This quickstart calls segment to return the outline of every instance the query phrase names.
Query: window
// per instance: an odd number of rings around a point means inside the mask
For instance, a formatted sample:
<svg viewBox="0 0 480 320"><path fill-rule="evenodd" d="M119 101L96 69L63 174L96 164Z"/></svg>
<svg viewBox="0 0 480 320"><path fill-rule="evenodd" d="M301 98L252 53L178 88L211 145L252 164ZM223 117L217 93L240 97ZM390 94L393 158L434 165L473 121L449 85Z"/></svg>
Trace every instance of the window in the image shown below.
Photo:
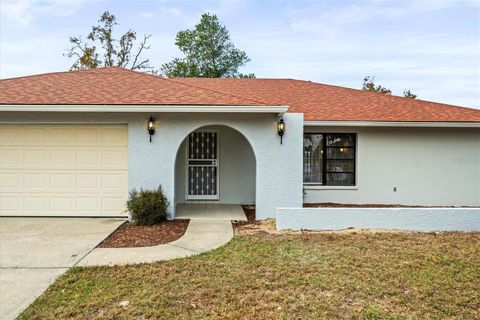
<svg viewBox="0 0 480 320"><path fill-rule="evenodd" d="M355 160L356 134L329 134L307 133L304 136L304 184L314 184L338 186L351 186L355 185Z"/></svg>

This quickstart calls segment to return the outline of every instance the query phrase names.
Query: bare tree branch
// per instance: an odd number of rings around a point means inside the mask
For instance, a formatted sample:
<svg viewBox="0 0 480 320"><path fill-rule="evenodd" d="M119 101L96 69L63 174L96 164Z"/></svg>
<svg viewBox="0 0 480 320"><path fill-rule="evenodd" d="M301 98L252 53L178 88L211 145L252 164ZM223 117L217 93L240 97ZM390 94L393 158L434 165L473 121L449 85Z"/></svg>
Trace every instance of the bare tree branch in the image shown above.
<svg viewBox="0 0 480 320"><path fill-rule="evenodd" d="M139 48L132 64L132 65L131 69L134 70L144 68L146 68L141 66L149 62L149 60L147 59L143 61L138 65L137 64L138 59L144 49L146 50L150 49L150 45L147 46L146 44L148 40L151 36L151 34L148 35L144 35L144 37L142 41L140 43Z"/></svg>

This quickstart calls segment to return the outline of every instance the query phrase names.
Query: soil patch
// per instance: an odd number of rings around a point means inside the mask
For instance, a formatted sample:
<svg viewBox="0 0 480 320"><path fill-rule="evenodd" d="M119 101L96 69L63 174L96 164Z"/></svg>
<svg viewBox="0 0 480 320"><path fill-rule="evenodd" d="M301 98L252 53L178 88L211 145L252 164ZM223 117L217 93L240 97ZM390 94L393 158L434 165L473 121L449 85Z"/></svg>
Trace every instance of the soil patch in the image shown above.
<svg viewBox="0 0 480 320"><path fill-rule="evenodd" d="M259 221L255 220L255 205L245 205L242 206L247 217L248 221L237 221L233 223L235 235L253 235L266 237L287 235L304 234L326 234L337 235L353 234L351 235L360 234L393 233L415 233L412 231L408 231L392 229L378 229L356 228L349 228L341 230L324 230L320 231L304 230L297 231L289 230L282 230L280 231L276 229L276 219L270 219ZM353 205L345 205L333 203L329 203L334 207L338 204L338 208L342 206L348 207ZM314 207L313 204L305 204L306 207L310 206ZM320 205L319 203L314 205ZM371 206L377 206L376 204Z"/></svg>
<svg viewBox="0 0 480 320"><path fill-rule="evenodd" d="M242 207L247 218L247 221L234 221L232 222L234 230L234 233L237 234L237 229L242 227L243 226L252 225L256 225L260 223L261 222L256 220L255 209L255 205L242 205Z"/></svg>
<svg viewBox="0 0 480 320"><path fill-rule="evenodd" d="M189 224L189 220L177 219L179 220L168 220L156 225L150 226L140 226L133 223L127 222L122 225L101 243L98 247L105 248L117 248L140 247L157 246L155 245L165 244L176 240L183 236Z"/></svg>

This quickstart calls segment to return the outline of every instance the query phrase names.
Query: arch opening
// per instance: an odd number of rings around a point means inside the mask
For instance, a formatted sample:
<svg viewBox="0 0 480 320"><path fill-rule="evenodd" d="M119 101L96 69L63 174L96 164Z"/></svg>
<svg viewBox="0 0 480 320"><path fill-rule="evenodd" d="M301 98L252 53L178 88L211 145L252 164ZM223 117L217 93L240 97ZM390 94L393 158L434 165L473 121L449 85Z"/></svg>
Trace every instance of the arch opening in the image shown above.
<svg viewBox="0 0 480 320"><path fill-rule="evenodd" d="M186 135L178 147L175 160L174 205L190 203L207 204L213 203L226 204L256 204L256 182L257 164L254 150L250 142L243 133L236 129L226 125L212 124L198 127Z"/></svg>

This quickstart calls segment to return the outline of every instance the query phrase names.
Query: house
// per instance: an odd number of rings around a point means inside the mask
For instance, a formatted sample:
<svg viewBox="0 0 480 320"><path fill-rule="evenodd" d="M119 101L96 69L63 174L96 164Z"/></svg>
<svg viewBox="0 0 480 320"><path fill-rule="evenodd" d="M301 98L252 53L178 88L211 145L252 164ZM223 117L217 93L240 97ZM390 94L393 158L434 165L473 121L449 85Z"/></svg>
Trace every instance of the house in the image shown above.
<svg viewBox="0 0 480 320"><path fill-rule="evenodd" d="M277 207L302 207L303 203L332 202L355 204L369 203L438 206L480 206L480 110L410 99L292 79L169 79L118 68L102 68L87 70L52 73L0 80L0 216L122 216L129 189L153 188L161 184L170 202L169 217L174 218L176 205L183 203L213 203L256 204L258 219L274 217ZM282 136L277 132L281 123L286 126Z"/></svg>

